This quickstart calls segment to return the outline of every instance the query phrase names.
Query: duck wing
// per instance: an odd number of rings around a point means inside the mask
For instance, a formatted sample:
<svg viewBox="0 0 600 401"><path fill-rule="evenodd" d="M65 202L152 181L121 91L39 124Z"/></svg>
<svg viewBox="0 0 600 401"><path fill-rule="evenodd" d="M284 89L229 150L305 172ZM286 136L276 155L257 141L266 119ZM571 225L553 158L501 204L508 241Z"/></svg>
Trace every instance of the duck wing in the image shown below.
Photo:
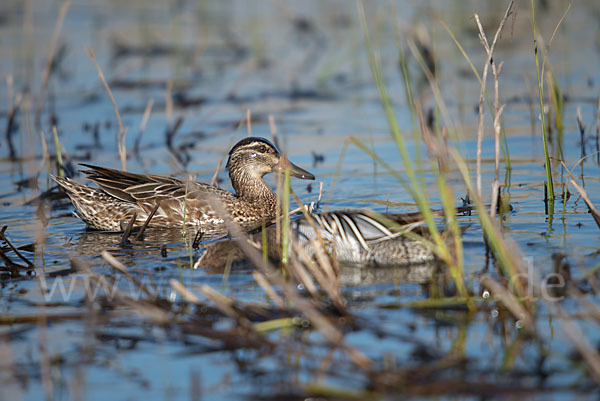
<svg viewBox="0 0 600 401"><path fill-rule="evenodd" d="M197 221L203 221L214 224L224 224L223 220L214 209L214 202L222 202L226 205L234 205L239 201L233 193L210 185L168 177L146 174L131 173L104 167L82 164L90 170L82 171L104 191L110 195L120 200L137 204L147 213L151 212L155 205L161 205L152 221L162 221L164 225L178 225L184 222Z"/></svg>
<svg viewBox="0 0 600 401"><path fill-rule="evenodd" d="M90 169L82 171L90 180L94 182L103 190L107 193L116 198L123 201L136 203L141 200L146 200L153 197L173 196L176 197L185 195L186 183L179 179L154 175L131 173L119 170L86 164L81 165Z"/></svg>

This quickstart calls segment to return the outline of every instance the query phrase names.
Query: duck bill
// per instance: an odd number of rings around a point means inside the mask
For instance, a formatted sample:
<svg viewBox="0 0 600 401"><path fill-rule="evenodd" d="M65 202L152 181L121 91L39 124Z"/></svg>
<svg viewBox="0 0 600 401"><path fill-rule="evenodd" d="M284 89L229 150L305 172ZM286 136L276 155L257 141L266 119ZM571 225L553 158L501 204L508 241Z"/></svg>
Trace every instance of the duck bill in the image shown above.
<svg viewBox="0 0 600 401"><path fill-rule="evenodd" d="M288 168L290 176L302 179L312 180L316 179L314 175L303 169L290 162L288 158L284 156L282 156L279 163L274 170L277 172L284 172Z"/></svg>

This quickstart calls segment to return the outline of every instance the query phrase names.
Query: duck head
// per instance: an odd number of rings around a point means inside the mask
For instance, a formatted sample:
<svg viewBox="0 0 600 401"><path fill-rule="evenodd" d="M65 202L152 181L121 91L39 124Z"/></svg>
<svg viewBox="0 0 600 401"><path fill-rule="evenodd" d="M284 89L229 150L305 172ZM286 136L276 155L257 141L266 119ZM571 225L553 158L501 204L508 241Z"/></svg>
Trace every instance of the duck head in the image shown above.
<svg viewBox="0 0 600 401"><path fill-rule="evenodd" d="M258 137L249 137L241 140L233 146L229 153L229 157L227 165L231 179L235 184L236 178L243 176L247 178L256 179L261 179L266 174L273 172L283 172L288 169L291 176L302 179L314 180L314 175L290 162L286 156L281 154L277 148L271 142L266 139Z"/></svg>

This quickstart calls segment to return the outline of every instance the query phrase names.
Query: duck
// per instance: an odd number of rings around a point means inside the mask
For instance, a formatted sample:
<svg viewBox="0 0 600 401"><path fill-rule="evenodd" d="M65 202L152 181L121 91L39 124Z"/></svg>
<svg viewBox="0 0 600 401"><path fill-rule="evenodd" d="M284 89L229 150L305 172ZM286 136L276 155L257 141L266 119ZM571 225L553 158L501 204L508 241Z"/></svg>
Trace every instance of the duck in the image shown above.
<svg viewBox="0 0 600 401"><path fill-rule="evenodd" d="M321 238L328 253L335 256L339 263L360 266L399 266L428 263L433 261L435 257L432 251L420 242L405 236L405 232L413 232L426 237L427 233L423 226L423 221L420 213L393 214L383 215L367 210L345 209L316 213L311 215L311 221L302 216L291 224L292 235L296 242L301 247L312 257L315 253L313 249L314 240Z"/></svg>
<svg viewBox="0 0 600 401"><path fill-rule="evenodd" d="M420 213L391 214L383 215L368 210L350 209L310 212L309 217L302 215L290 221L290 252L297 253L299 249L313 259L316 255L315 240L323 239L324 251L343 265L362 267L383 267L416 265L430 263L436 259L432 251L418 241L407 238L404 234L408 231L427 236L423 226L423 221ZM229 263L246 261L246 255L233 239L210 243L197 262L196 267L219 269ZM248 237L266 252L271 260L277 261L281 260L281 248L275 227L271 226L266 228L266 236L259 232Z"/></svg>
<svg viewBox="0 0 600 401"><path fill-rule="evenodd" d="M425 238L430 237L421 212L403 213L389 213L381 214L367 209L340 209L335 210L312 212L307 216L302 215L290 221L290 251L295 253L299 250L306 252L309 257L314 258L316 253L314 240L323 241L324 250L333 258L343 265L357 267L400 267L420 265L429 265L436 262L436 256L432 250L413 237L407 236L408 231ZM246 261L246 256L233 240L225 240L209 244L195 266L219 269L229 263ZM267 249L263 249L273 261L278 261L281 257L281 248L275 228L271 226L267 228L265 239L262 233L255 233L249 237L257 246L266 245ZM456 209L457 215L471 215L472 206L461 206ZM431 210L434 217L443 217L445 213L441 210ZM465 231L470 225L461 225L461 232Z"/></svg>
<svg viewBox="0 0 600 401"><path fill-rule="evenodd" d="M270 223L277 215L277 196L263 178L267 173L289 171L290 176L307 180L315 180L314 175L289 161L269 140L259 137L247 137L237 142L228 153L227 169L235 193L205 183L193 182L172 177L134 173L82 163L87 170L81 171L100 188L86 186L68 178L52 176L53 180L63 189L76 209L75 215L93 229L114 232L123 231L123 226L135 216L134 226L142 226L153 212L148 227L167 228L194 226L204 235L227 235L230 217L243 231L250 232Z"/></svg>

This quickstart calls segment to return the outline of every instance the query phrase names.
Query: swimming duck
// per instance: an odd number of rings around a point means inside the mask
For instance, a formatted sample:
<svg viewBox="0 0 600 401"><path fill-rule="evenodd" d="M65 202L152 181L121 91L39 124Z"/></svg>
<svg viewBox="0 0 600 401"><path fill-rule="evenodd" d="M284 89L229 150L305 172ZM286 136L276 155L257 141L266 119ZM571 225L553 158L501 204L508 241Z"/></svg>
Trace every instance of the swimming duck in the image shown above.
<svg viewBox="0 0 600 401"><path fill-rule="evenodd" d="M312 241L321 238L327 252L343 264L368 267L387 266L405 266L432 263L435 259L434 253L423 244L404 235L409 231L426 238L430 237L424 224L421 212L383 215L369 210L346 209L311 213L310 220L301 216L290 223L290 236L294 245L305 251L312 257L315 253ZM234 241L219 241L209 245L197 263L197 267L222 268L228 263L245 260L246 256ZM281 259L281 246L278 240L276 230L272 226L267 228L266 237L267 250L270 258L277 260ZM470 214L472 207L464 206L456 209L458 215ZM262 233L256 233L251 238L256 244L262 244L264 240ZM443 217L443 210L435 210L431 213L436 217ZM461 225L461 231L467 230L468 225Z"/></svg>
<svg viewBox="0 0 600 401"><path fill-rule="evenodd" d="M420 213L408 214L390 214L386 216L365 210L340 210L312 214L313 224L303 217L294 221L291 226L293 237L311 256L315 253L310 242L318 237L323 239L326 250L330 253L335 255L338 261L342 263L367 266L396 265L406 265L424 263L434 260L434 253L422 244L403 235L404 232L412 231L422 235L426 235Z"/></svg>
<svg viewBox="0 0 600 401"><path fill-rule="evenodd" d="M282 172L289 168L290 175L297 178L313 180L315 176L290 162L269 140L257 137L248 137L235 144L230 151L227 166L235 194L211 185L162 176L131 173L114 169L84 164L86 176L101 188L87 187L68 178L52 177L66 192L76 209L76 215L94 229L110 231L122 231L122 223L130 220L136 214L135 225L142 225L156 207L156 211L149 224L153 227L182 227L184 223L198 228L202 233L210 235L221 235L228 232L226 219L215 210L215 200L244 231L251 231L274 219L277 211L277 197L263 179L264 175L273 172Z"/></svg>

